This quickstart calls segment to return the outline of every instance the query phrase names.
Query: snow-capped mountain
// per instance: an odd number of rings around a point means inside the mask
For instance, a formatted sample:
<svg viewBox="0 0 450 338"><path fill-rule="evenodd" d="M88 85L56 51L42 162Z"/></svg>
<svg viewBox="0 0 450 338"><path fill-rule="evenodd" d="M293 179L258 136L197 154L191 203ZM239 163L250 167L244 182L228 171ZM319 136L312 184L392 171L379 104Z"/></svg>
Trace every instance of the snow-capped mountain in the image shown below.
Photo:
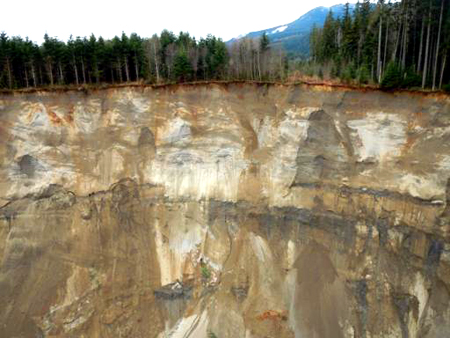
<svg viewBox="0 0 450 338"><path fill-rule="evenodd" d="M303 15L298 19L288 24L281 25L239 36L226 43L230 44L244 37L247 38L258 38L265 32L269 36L272 46L282 45L287 52L306 54L309 54L309 35L311 30L315 25L319 27L323 26L327 15L330 10L331 9L335 17L339 17L343 15L345 8L344 3L330 7L318 7L310 11ZM350 4L350 9L354 9L354 5Z"/></svg>

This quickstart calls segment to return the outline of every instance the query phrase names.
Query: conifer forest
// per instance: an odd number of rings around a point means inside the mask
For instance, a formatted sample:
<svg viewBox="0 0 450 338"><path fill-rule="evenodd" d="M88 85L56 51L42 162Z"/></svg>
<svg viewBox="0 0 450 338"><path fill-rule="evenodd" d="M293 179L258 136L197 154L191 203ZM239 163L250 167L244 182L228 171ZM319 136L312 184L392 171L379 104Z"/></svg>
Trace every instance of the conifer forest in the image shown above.
<svg viewBox="0 0 450 338"><path fill-rule="evenodd" d="M352 9L348 3L342 18L335 18L332 12L329 13L323 27L314 27L310 39L310 53L312 62L321 66L329 66L329 76L349 81L355 80L359 83L377 83L384 87L393 88L404 87L408 88L416 87L437 89L449 84L450 72L448 65L448 58L450 43L450 6L448 0L404 0L395 2L379 0L376 4L367 0L357 3ZM322 77L323 69L318 67L318 72Z"/></svg>
<svg viewBox="0 0 450 338"><path fill-rule="evenodd" d="M134 33L128 36L124 33L111 39L104 39L93 34L89 37L72 37L66 42L46 34L41 45L26 38L15 36L9 37L4 31L0 36L0 87L9 89L69 85L108 84L141 81L148 83L158 83L225 80L287 81L292 74L312 76L321 80L331 80L354 85L373 85L385 88L450 89L450 68L449 64L450 38L450 0L405 0L393 2L365 0L352 5L346 4L343 16L337 17L330 11L323 27L315 27L311 30L309 55L287 55L280 47L272 48L267 33L256 39L243 38L229 44L212 35L197 40L186 32L174 33L166 30L147 39Z"/></svg>

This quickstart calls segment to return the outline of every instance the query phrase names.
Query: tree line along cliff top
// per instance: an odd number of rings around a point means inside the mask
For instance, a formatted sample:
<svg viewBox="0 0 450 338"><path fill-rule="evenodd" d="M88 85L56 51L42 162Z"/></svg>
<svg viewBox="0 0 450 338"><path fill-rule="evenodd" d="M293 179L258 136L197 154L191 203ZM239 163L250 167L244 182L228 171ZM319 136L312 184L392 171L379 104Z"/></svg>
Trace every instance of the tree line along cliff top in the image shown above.
<svg viewBox="0 0 450 338"><path fill-rule="evenodd" d="M138 82L153 84L225 80L295 82L299 81L340 85L380 87L387 89L409 88L420 89L444 89L450 91L450 71L447 62L450 43L450 4L445 0L404 0L392 3L380 0L375 4L365 0L353 6L346 5L344 13L337 17L330 11L323 27L314 27L310 35L310 55L286 54L281 45L272 46L266 32L254 39L244 38L227 45L223 40L211 35L198 40L183 31L177 35L167 30L146 39L134 33L129 36L124 33L111 39L93 36L72 38L65 42L46 34L41 45L20 37L9 37L4 33L0 34L0 88L11 89L64 86L94 86Z"/></svg>

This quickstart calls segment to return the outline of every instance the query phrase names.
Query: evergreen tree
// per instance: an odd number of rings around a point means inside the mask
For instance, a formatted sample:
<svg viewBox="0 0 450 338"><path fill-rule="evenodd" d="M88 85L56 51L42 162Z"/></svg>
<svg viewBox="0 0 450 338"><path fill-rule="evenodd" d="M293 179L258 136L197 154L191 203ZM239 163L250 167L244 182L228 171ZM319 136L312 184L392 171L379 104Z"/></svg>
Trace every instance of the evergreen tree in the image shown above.
<svg viewBox="0 0 450 338"><path fill-rule="evenodd" d="M178 36L169 31L165 30L149 39L144 39L134 33L129 36L125 33L108 40L96 36L70 38L66 43L46 34L41 46L20 37L8 37L5 32L0 34L0 88L17 88L56 85L79 85L145 80L151 82L183 81L219 79L238 79L261 80L284 79L294 62L286 56L282 49L270 44L269 36L265 33L258 39L241 39L229 47L220 39L211 35L198 41L186 32L180 32ZM335 17L330 10L322 27L313 27L310 37L311 60L299 63L306 74L337 78L349 83L379 83L383 88L416 87L420 76L422 88L441 88L450 81L450 68L448 62L450 43L450 6L446 0L410 0L392 1L378 0L377 4L371 4L369 0L363 0L352 7L346 3L342 17Z"/></svg>
<svg viewBox="0 0 450 338"><path fill-rule="evenodd" d="M174 72L176 79L180 82L190 81L192 78L192 67L190 63L187 55L185 51L184 50L180 50L176 56L175 58L174 65Z"/></svg>
<svg viewBox="0 0 450 338"><path fill-rule="evenodd" d="M336 38L337 28L336 21L334 20L332 11L330 10L328 14L323 28L322 39L321 49L319 53L319 60L322 61L331 60L337 53L337 49Z"/></svg>
<svg viewBox="0 0 450 338"><path fill-rule="evenodd" d="M268 35L264 32L259 41L259 49L261 53L268 51L270 43L270 41Z"/></svg>
<svg viewBox="0 0 450 338"><path fill-rule="evenodd" d="M402 76L400 67L394 62L390 62L387 67L386 71L381 82L381 87L387 89L400 88L402 84Z"/></svg>
<svg viewBox="0 0 450 338"><path fill-rule="evenodd" d="M389 62L397 64L401 79L399 85L406 86L416 85L417 76L416 71L422 72L422 84L424 88L429 85L434 88L439 88L448 78L450 74L447 66L447 60L449 47L450 19L450 12L449 7L444 0L405 0L387 3L383 0L378 0L378 5L371 4L369 0L356 3L353 14L347 4L341 19L336 19L329 13L322 28L313 28L310 39L312 60L321 64L333 64L331 75L337 77L338 64L336 60L340 60L344 70L345 80L349 81L348 65L353 63L359 74L364 74L364 81L358 76L358 82L362 82L366 82L367 74L369 81L376 83L381 81L385 78L391 78L393 73L393 66L388 67L390 74L384 74L388 70L386 66Z"/></svg>

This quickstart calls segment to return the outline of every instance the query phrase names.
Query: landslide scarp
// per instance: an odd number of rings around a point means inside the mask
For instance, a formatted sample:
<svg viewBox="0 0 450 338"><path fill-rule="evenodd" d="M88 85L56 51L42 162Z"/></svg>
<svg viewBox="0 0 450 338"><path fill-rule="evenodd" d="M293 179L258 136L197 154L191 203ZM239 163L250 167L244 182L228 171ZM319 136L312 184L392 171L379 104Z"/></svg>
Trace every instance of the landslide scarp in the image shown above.
<svg viewBox="0 0 450 338"><path fill-rule="evenodd" d="M87 93L74 91L7 94L0 96L0 297L0 337L206 337L380 337L443 337L450 334L450 220L448 211L450 166L450 100L444 96L355 90L325 87L240 84L234 83L184 86L111 88Z"/></svg>

